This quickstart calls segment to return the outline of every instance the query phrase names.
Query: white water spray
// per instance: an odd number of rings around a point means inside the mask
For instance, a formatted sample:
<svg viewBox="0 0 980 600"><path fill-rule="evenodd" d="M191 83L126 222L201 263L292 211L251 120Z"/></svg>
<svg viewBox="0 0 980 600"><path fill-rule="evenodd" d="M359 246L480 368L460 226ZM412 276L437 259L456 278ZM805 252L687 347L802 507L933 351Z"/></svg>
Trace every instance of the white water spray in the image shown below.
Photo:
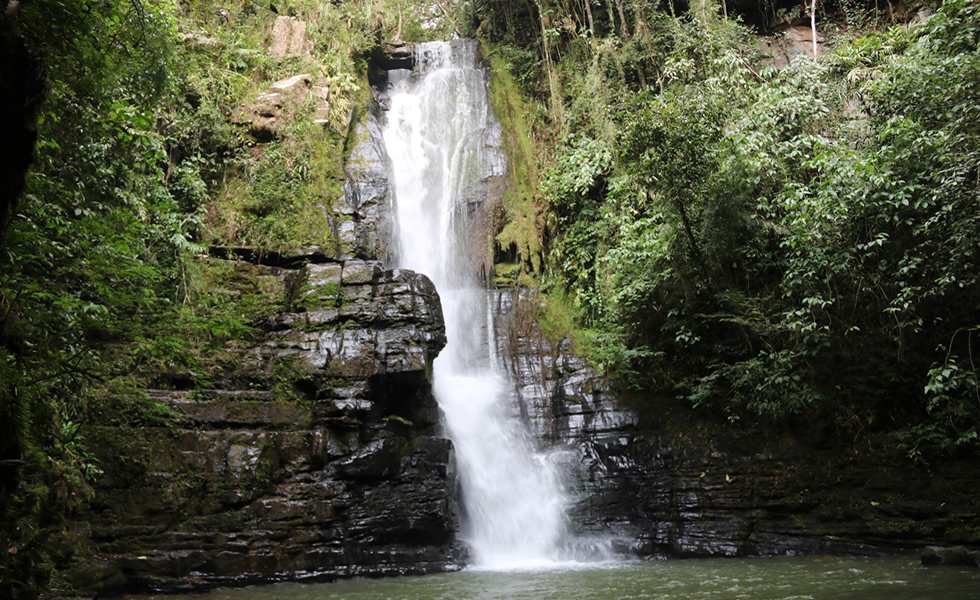
<svg viewBox="0 0 980 600"><path fill-rule="evenodd" d="M549 564L555 560L565 529L565 501L557 473L544 454L536 453L522 424L508 407L505 377L496 371L488 337L493 335L486 294L465 259L466 191L483 176L504 174L504 163L497 154L486 150L488 140L499 144L500 130L488 107L486 74L477 66L475 41L422 43L416 46L416 76L408 71L390 71L390 104L383 136L391 164L391 177L395 197L400 266L426 274L434 281L442 300L448 343L434 363L434 389L456 448L465 509L463 539L470 544L477 568L516 568Z"/></svg>

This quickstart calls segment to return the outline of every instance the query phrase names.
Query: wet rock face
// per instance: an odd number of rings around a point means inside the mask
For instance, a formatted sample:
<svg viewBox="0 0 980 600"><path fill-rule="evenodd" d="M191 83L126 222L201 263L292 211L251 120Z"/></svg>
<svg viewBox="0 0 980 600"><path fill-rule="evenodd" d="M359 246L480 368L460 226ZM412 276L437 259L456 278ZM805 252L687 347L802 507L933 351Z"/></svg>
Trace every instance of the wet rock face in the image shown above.
<svg viewBox="0 0 980 600"><path fill-rule="evenodd" d="M543 334L534 319L536 299L532 292L521 288L502 288L493 291L490 298L496 332L496 355L512 382L511 399L513 408L525 421L541 447L563 450L564 462L573 480L568 487L576 491L569 512L575 529L586 538L592 536L613 537L620 548L633 545L638 532L634 517L631 482L636 470L633 453L636 436L637 417L631 410L623 408L612 394L607 381L582 359L574 354L568 340L554 344Z"/></svg>
<svg viewBox="0 0 980 600"><path fill-rule="evenodd" d="M434 359L446 342L441 306L434 285L427 277L405 270L382 271L380 261L351 261L306 266L299 275L305 281L297 301L303 312L289 312L278 315L268 323L273 331L263 346L253 354L259 369L278 360L291 360L302 372L321 372L328 376L363 378L400 373L429 373Z"/></svg>
<svg viewBox="0 0 980 600"><path fill-rule="evenodd" d="M212 247L202 266L217 294L264 306L255 337L235 340L209 359L208 389L192 391L200 374L186 373L161 377L162 387L146 393L169 413L122 426L90 425L85 434L105 470L90 509L78 518L100 558L75 575L80 590L108 594L130 591L191 591L226 585L434 572L459 568L463 550L456 538L459 525L455 458L451 442L444 433L429 381L433 360L447 342L440 301L432 282L422 274L385 268L391 261L392 202L377 103L352 118L344 191L327 215L335 245L274 250L230 246ZM266 105L240 110L250 123L276 125L291 107L317 88L310 76L298 76L277 84ZM301 47L301 31L293 27L283 39L286 55Z"/></svg>
<svg viewBox="0 0 980 600"><path fill-rule="evenodd" d="M146 590L173 592L287 580L326 580L342 576L423 573L457 568L462 554L456 538L459 521L453 448L442 430L428 378L432 362L446 341L438 292L425 276L404 270L384 270L379 261L360 260L330 261L315 252L305 256L300 252L271 255L226 249L225 258L209 260L236 269L238 280L252 280L284 304L266 320L260 339L231 352L216 390L196 391L173 389L148 390L149 396L173 410L172 425L134 429L103 426L89 427L86 433L105 471L88 514L80 516L103 559L96 577L91 569L79 580L87 590L105 593ZM260 264L260 256L288 267ZM259 264L238 260L239 255L255 258Z"/></svg>
<svg viewBox="0 0 980 600"><path fill-rule="evenodd" d="M764 457L743 457L733 460L710 447L689 447L684 439L677 440L639 427L637 414L623 406L611 392L608 382L573 352L568 339L553 343L543 334L534 319L537 299L533 292L521 288L496 290L492 295L499 361L512 379L511 405L528 424L541 446L562 451L571 480L568 488L576 491L569 513L574 528L585 540L600 538L609 541L614 552L645 556L738 556L752 554L775 554L821 548L820 543L800 543L791 517L785 516L765 524L766 500L758 498L759 477L766 477L768 465ZM760 472L748 493L744 482L735 485L730 472L742 477L749 468Z"/></svg>
<svg viewBox="0 0 980 600"><path fill-rule="evenodd" d="M687 422L666 426L648 414L646 424L611 394L608 383L573 353L566 339L553 344L533 321L539 300L530 290L498 289L491 293L498 359L512 379L512 409L526 421L540 446L562 451L570 478L568 489L576 491L569 510L573 528L587 540L597 537L610 541L613 552L657 557L757 556L829 553L866 555L915 550L935 542L976 544L974 470L951 465L918 470L904 458L893 464L878 458L830 449L823 453L790 440L766 442L759 433L742 434ZM925 561L942 562L936 551L923 554ZM961 560L955 551L949 560Z"/></svg>
<svg viewBox="0 0 980 600"><path fill-rule="evenodd" d="M920 557L921 564L927 566L935 566L939 565L965 567L970 567L975 568L980 567L980 551L972 551L963 546L944 547L942 546L928 546L922 550Z"/></svg>
<svg viewBox="0 0 980 600"><path fill-rule="evenodd" d="M374 65L379 69L383 71L398 69L412 69L415 65L415 59L413 45L402 42L398 42L386 41L381 45L374 48L371 54L371 59Z"/></svg>
<svg viewBox="0 0 980 600"><path fill-rule="evenodd" d="M334 220L335 236L340 242L342 258L374 258L390 265L394 254L392 233L394 226L390 185L388 181L388 162L377 105L373 105L353 127L353 145L349 153L345 169L347 177L343 196L335 209L340 217Z"/></svg>

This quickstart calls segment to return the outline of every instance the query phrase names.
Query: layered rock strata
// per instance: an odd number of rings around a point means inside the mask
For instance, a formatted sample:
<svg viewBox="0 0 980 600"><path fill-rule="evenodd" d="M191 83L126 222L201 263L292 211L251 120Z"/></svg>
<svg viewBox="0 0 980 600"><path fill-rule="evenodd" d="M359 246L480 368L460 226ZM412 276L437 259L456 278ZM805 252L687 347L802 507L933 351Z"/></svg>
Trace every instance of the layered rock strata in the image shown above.
<svg viewBox="0 0 980 600"><path fill-rule="evenodd" d="M637 434L637 417L632 410L623 408L611 392L607 381L573 351L569 340L553 341L542 332L536 320L541 299L534 291L519 287L493 289L490 297L495 333L496 357L512 384L510 398L515 414L525 421L540 447L560 451L569 479L567 486L571 494L570 518L579 538L587 543L591 540L610 540L617 552L629 552L639 532L631 507L635 502L629 485L637 467L633 455Z"/></svg>
<svg viewBox="0 0 980 600"><path fill-rule="evenodd" d="M134 403L148 408L135 418L85 427L85 434L103 469L89 510L78 516L78 532L91 539L97 561L85 561L72 578L81 591L103 594L137 591L193 591L219 586L432 572L459 568L463 551L456 538L459 523L453 443L444 434L429 379L433 359L447 342L439 298L431 280L419 273L385 268L391 232L391 200L376 106L358 116L352 130L343 197L334 202L327 216L336 243L332 247L274 250L244 247L214 247L200 265L211 294L254 314L257 305L265 316L251 323L254 335L232 339L206 360L208 373L174 372L160 378L161 386Z"/></svg>
<svg viewBox="0 0 980 600"><path fill-rule="evenodd" d="M293 297L292 307L270 317L260 342L228 353L222 387L206 390L157 389L146 392L173 412L168 423L135 431L103 426L88 429L105 473L87 519L91 538L105 556L105 571L93 585L124 590L174 591L287 580L322 580L340 576L421 573L454 568L459 557L455 467L451 443L443 434L427 375L446 338L438 296L428 278L406 270L384 271L379 262L354 259L289 269L237 262L231 266L264 283L271 296Z"/></svg>
<svg viewBox="0 0 980 600"><path fill-rule="evenodd" d="M686 421L665 412L659 420L650 405L656 401L637 393L644 403L643 419L611 394L608 382L573 353L569 340L550 340L535 322L540 298L527 289L513 288L491 292L499 360L512 379L512 407L527 421L540 446L563 452L570 477L572 526L585 542L601 540L601 545L616 553L651 557L761 556L827 553L874 554L915 551L932 542L977 544L976 516L980 510L976 496L965 492L972 489L972 471L954 462L922 468L893 453L847 453L835 447L821 448L820 443L789 436L744 433L709 420L691 420L689 407L681 410Z"/></svg>

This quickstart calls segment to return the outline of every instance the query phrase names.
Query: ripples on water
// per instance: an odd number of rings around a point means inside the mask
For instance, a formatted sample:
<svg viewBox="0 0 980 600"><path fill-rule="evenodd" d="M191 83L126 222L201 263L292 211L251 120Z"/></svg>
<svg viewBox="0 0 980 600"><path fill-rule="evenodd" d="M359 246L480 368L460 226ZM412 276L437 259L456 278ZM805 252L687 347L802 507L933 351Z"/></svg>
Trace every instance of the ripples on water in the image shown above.
<svg viewBox="0 0 980 600"><path fill-rule="evenodd" d="M544 600L603 600L607 599L684 600L980 600L980 571L946 567L924 568L915 560L904 558L867 559L857 558L814 558L713 559L577 564L567 564L545 569L501 571L474 570L418 577L346 580L327 584L286 584L235 590L218 590L206 596L204 600Z"/></svg>

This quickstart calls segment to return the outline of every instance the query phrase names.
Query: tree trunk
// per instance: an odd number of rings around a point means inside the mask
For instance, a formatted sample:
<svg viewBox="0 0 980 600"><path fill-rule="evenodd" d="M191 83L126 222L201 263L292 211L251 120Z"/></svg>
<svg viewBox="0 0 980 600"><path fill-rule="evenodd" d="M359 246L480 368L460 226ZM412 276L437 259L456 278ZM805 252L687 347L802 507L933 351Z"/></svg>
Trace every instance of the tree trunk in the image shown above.
<svg viewBox="0 0 980 600"><path fill-rule="evenodd" d="M545 65L549 86L551 110L552 116L556 121L560 121L559 108L556 86L554 80L553 69L545 19L545 10L541 0L537 0L536 4L538 8L541 31L543 52Z"/></svg>
<svg viewBox="0 0 980 600"><path fill-rule="evenodd" d="M620 19L621 24L620 35L624 39L628 36L628 32L626 19L624 11L621 0L614 0Z"/></svg>
<svg viewBox="0 0 980 600"><path fill-rule="evenodd" d="M817 0L811 0L811 31L813 40L812 42L813 58L816 59L818 54L817 29L816 28L816 10Z"/></svg>
<svg viewBox="0 0 980 600"><path fill-rule="evenodd" d="M695 237L693 231L684 203L680 200L676 200L675 205L679 211L684 229L687 236L692 254L703 275L707 276L707 267L700 249Z"/></svg>
<svg viewBox="0 0 980 600"><path fill-rule="evenodd" d="M610 34L614 34L616 30L616 23L615 16L613 10L613 5L611 0L606 0L606 6L608 15L610 30Z"/></svg>

